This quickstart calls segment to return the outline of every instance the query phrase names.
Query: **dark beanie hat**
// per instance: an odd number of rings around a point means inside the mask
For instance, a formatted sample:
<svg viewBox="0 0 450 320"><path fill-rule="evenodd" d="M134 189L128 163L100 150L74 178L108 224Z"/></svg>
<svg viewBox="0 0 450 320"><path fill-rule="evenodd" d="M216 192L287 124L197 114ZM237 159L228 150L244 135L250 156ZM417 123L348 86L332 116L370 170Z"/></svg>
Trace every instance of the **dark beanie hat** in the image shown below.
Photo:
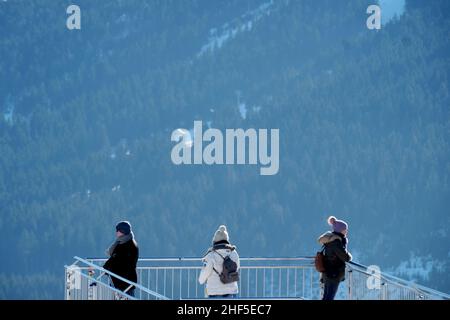
<svg viewBox="0 0 450 320"><path fill-rule="evenodd" d="M119 231L125 235L126 235L130 234L131 230L131 224L127 221L120 221L116 226L116 231Z"/></svg>

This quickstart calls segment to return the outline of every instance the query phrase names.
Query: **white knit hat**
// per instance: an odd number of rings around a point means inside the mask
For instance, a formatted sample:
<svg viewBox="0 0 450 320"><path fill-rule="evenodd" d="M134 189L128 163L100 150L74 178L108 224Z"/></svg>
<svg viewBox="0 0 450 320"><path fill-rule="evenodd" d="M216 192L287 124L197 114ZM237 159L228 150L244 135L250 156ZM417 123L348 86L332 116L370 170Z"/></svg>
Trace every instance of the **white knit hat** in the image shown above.
<svg viewBox="0 0 450 320"><path fill-rule="evenodd" d="M217 231L215 233L213 239L213 243L214 243L225 240L228 241L229 241L229 236L225 225L221 225Z"/></svg>

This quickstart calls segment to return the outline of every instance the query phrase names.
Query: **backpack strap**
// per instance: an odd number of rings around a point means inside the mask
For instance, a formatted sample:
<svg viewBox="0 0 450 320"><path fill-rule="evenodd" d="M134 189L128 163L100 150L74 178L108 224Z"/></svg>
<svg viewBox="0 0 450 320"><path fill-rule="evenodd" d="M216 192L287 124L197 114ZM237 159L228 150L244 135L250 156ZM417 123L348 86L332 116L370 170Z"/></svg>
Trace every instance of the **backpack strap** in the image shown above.
<svg viewBox="0 0 450 320"><path fill-rule="evenodd" d="M213 252L217 253L224 261L225 259L225 257L220 254L217 250L213 249Z"/></svg>
<svg viewBox="0 0 450 320"><path fill-rule="evenodd" d="M219 272L213 267L213 271L214 270L216 274L220 276Z"/></svg>
<svg viewBox="0 0 450 320"><path fill-rule="evenodd" d="M217 253L224 261L225 259L220 253L213 249L212 252ZM213 269L220 278L220 274L214 267L213 265Z"/></svg>
<svg viewBox="0 0 450 320"><path fill-rule="evenodd" d="M212 252L217 253L224 261L225 259L225 257L220 254L217 250L213 248L212 251ZM220 274L213 266L213 270L219 275L220 278ZM234 250L234 249L235 248L231 249Z"/></svg>

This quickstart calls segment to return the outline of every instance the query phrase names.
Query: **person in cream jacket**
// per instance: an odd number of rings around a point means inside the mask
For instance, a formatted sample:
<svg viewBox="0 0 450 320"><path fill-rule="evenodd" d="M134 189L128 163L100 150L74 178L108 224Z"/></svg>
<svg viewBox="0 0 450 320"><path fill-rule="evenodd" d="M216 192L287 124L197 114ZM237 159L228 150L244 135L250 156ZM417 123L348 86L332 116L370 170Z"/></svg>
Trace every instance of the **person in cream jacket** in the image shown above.
<svg viewBox="0 0 450 320"><path fill-rule="evenodd" d="M210 298L235 298L239 292L238 281L225 284L221 282L219 275L222 274L224 257L229 256L236 263L239 271L240 265L239 256L235 246L230 245L229 237L226 226L221 225L214 235L213 240L213 247L209 249L203 259L203 267L198 280L200 284L206 283L206 295Z"/></svg>

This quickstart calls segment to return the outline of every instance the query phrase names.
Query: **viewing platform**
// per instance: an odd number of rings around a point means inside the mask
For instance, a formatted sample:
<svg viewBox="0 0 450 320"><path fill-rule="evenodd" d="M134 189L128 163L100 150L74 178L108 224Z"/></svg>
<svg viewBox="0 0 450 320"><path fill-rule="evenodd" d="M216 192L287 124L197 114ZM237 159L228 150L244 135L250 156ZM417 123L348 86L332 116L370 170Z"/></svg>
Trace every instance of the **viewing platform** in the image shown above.
<svg viewBox="0 0 450 320"><path fill-rule="evenodd" d="M120 277L102 268L106 260L101 258L84 258L74 257L75 261L71 266L65 266L65 300L157 300L206 299L205 286L198 283L198 277L202 267L201 258L145 258L139 259L137 268L138 282L134 283ZM313 257L263 258L240 258L241 263L238 299L284 299L317 300L321 299L322 289L319 273L315 270ZM450 300L450 295L372 269L357 263L347 262L345 281L340 285L336 299L343 300ZM135 287L134 297L111 286L110 276L114 276Z"/></svg>

